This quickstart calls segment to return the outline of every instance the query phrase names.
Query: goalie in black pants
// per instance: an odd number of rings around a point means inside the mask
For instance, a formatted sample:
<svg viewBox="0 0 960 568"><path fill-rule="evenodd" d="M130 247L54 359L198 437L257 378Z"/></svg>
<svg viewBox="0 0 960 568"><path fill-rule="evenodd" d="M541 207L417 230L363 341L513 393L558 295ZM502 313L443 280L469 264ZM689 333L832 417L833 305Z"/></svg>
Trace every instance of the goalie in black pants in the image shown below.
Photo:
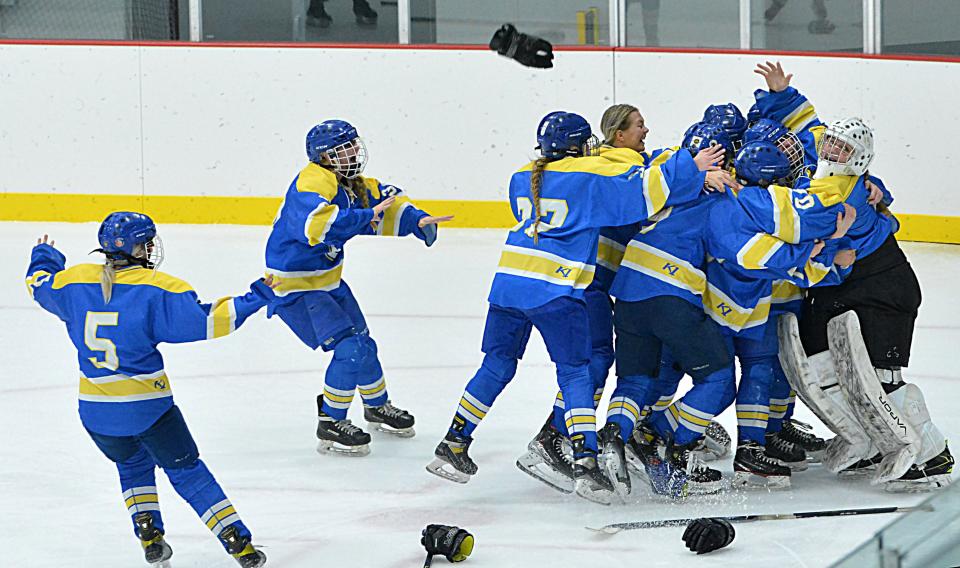
<svg viewBox="0 0 960 568"><path fill-rule="evenodd" d="M925 491L948 485L954 461L942 433L932 423L919 387L904 382L900 370L908 365L915 321L921 300L920 283L893 235L899 224L886 207L892 200L884 188L885 199L875 207L869 203L866 179L882 187L882 182L865 174L873 155L873 132L860 119L849 119L830 124L819 143L816 178L834 177L837 187L819 197L824 200L844 201L857 209L857 220L847 234L859 258L838 285L809 289L799 323L799 337L817 377L790 377L805 383L799 386L812 398L815 412L842 438L828 453L833 454L824 462L834 470L876 470L872 481L891 491ZM803 356L789 347L781 351L795 359ZM791 341L781 325L781 341ZM822 353L830 353L825 359L815 360ZM803 365L788 365L801 370Z"/></svg>

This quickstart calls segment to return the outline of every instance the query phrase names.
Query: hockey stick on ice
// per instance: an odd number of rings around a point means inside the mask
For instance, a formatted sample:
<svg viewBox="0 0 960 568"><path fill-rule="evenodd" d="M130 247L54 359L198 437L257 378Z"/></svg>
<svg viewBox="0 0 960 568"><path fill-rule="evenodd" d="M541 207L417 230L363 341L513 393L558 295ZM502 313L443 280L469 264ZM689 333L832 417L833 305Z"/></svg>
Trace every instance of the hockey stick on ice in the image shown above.
<svg viewBox="0 0 960 568"><path fill-rule="evenodd" d="M928 506L910 506L906 507L886 507L876 508L831 510L789 513L761 514L720 517L730 522L745 522L823 517L896 513L906 513L916 511L926 511L933 510ZM681 526L685 526L696 519L691 517L682 519L674 519L617 523L597 528L593 527L586 527L587 529L605 534L612 535L625 530Z"/></svg>

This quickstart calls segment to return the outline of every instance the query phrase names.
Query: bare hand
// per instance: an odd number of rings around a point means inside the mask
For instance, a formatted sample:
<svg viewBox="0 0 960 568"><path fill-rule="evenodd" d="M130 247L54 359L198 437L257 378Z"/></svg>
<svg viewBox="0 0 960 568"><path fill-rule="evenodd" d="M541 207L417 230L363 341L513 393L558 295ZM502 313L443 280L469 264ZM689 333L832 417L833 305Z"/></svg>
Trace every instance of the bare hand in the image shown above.
<svg viewBox="0 0 960 568"><path fill-rule="evenodd" d="M780 62L774 63L767 61L768 62L758 64L754 72L764 77L770 92L780 92L786 89L789 85L792 78L793 74L785 74Z"/></svg>
<svg viewBox="0 0 960 568"><path fill-rule="evenodd" d="M454 216L450 215L451 216L429 216L421 218L418 223L418 227L422 228L427 225L433 225L450 221L454 219Z"/></svg>
<svg viewBox="0 0 960 568"><path fill-rule="evenodd" d="M268 275L266 278L262 279L265 285L269 287L271 290L275 290L280 284L280 278L274 278L274 275Z"/></svg>
<svg viewBox="0 0 960 568"><path fill-rule="evenodd" d="M55 240L50 239L48 243L48 235L44 234L42 238L38 238L37 243L37 245L44 244L49 244L52 248L55 244Z"/></svg>
<svg viewBox="0 0 960 568"><path fill-rule="evenodd" d="M395 201L395 197L389 197L377 205L372 208L374 213L372 221L373 223L379 222L382 217L383 212L391 206Z"/></svg>
<svg viewBox="0 0 960 568"><path fill-rule="evenodd" d="M718 170L721 168L715 163L722 162L725 152L722 146L716 145L702 150L694 157L694 161L699 171L711 171Z"/></svg>
<svg viewBox="0 0 960 568"><path fill-rule="evenodd" d="M837 213L837 231L829 238L836 239L844 236L856 220L856 209L848 204L843 203L844 213Z"/></svg>
<svg viewBox="0 0 960 568"><path fill-rule="evenodd" d="M869 204L875 206L882 201L883 197L883 192L878 186L868 179L865 182L865 188L869 191L869 195L867 200Z"/></svg>
<svg viewBox="0 0 960 568"><path fill-rule="evenodd" d="M708 171L705 175L705 187L708 191L725 192L725 188L729 188L738 190L743 186L736 181L730 173L724 170L717 170L715 171Z"/></svg>
<svg viewBox="0 0 960 568"><path fill-rule="evenodd" d="M809 258L811 259L817 256L823 250L825 246L825 242L817 240L815 243Z"/></svg>
<svg viewBox="0 0 960 568"><path fill-rule="evenodd" d="M837 252L834 258L834 264L845 269L852 265L856 259L856 251L852 249L845 249Z"/></svg>

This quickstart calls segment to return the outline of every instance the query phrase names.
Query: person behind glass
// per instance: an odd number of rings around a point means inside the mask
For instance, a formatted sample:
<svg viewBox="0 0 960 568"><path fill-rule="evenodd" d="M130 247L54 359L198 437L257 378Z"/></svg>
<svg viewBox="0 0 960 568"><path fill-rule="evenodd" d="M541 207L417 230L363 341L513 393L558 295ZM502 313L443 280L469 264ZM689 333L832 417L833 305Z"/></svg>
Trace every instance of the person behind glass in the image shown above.
<svg viewBox="0 0 960 568"><path fill-rule="evenodd" d="M358 235L404 236L412 234L430 246L436 241L438 223L449 221L453 217L433 217L416 207L399 188L361 175L367 161L366 149L355 128L344 120L328 120L312 128L306 136L306 150L310 163L300 171L287 190L266 245L266 272L277 281L276 294L280 298L268 309L268 318L275 314L310 348L334 352L326 372L323 393L317 397L319 421L317 431L319 453L361 456L369 453L370 436L346 418L355 393L358 389L364 405L364 419L380 431L402 437L414 437L414 416L390 403L375 341L371 336L360 308L350 288L341 278L345 243Z"/></svg>
<svg viewBox="0 0 960 568"><path fill-rule="evenodd" d="M220 337L231 333L274 298L271 279L254 281L250 292L242 296L221 298L212 304L201 304L194 290L182 280L156 270L164 256L154 222L145 214L115 211L106 218L98 230L99 252L107 256L103 265L81 264L65 268L66 258L44 234L33 249L26 284L33 299L64 322L79 355L79 412L82 424L103 454L117 465L124 500L148 563L160 567L172 556L172 549L164 538L164 526L159 506L154 469L162 467L176 492L187 501L228 552L245 568L263 567L267 557L251 545L251 533L199 455L198 448L173 397L161 354L157 349L158 343L185 343Z"/></svg>
<svg viewBox="0 0 960 568"><path fill-rule="evenodd" d="M307 19L306 23L311 26L326 28L330 26L332 22L332 18L326 11L324 5L325 0L311 0L307 12ZM353 9L357 24L361 26L366 26L373 27L377 25L378 17L378 13L372 9L367 0L353 0Z"/></svg>

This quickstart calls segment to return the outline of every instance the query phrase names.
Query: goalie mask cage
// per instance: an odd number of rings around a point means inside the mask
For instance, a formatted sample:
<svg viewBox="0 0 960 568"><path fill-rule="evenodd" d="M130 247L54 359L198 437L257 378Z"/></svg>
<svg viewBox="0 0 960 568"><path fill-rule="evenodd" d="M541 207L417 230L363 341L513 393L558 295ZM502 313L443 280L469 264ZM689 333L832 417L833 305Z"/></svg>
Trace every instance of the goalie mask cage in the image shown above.
<svg viewBox="0 0 960 568"><path fill-rule="evenodd" d="M97 40L179 40L183 29L186 36L186 0L0 0L0 39L74 39Z"/></svg>
<svg viewBox="0 0 960 568"><path fill-rule="evenodd" d="M918 506L918 510L903 516L883 528L871 538L832 566L832 568L920 568L960 566L960 484L954 484L937 491Z"/></svg>

